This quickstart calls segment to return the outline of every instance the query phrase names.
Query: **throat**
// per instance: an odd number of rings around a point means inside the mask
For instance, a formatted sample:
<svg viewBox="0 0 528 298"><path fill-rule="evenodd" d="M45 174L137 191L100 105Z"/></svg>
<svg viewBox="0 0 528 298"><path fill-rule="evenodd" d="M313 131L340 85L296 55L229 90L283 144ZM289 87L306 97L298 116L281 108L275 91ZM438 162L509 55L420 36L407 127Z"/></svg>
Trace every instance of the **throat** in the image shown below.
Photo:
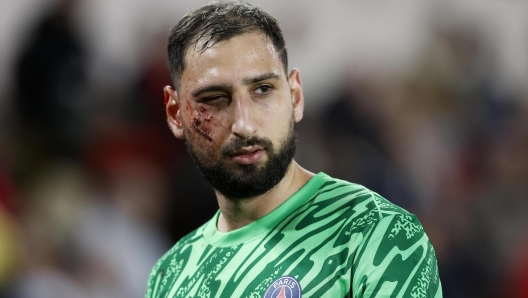
<svg viewBox="0 0 528 298"><path fill-rule="evenodd" d="M257 198L253 198L238 200L232 200L224 197L223 200L219 200L221 212L218 219L217 227L220 232L229 232L240 228L246 226L264 216L262 209L258 207Z"/></svg>
<svg viewBox="0 0 528 298"><path fill-rule="evenodd" d="M302 187L314 174L307 171L302 168L294 161L293 161L283 179L272 189L268 192L259 196L243 199L233 200L225 197L220 192L216 191L217 198L221 212L217 223L217 227L220 232L229 232L245 226L265 216L274 210L283 203Z"/></svg>

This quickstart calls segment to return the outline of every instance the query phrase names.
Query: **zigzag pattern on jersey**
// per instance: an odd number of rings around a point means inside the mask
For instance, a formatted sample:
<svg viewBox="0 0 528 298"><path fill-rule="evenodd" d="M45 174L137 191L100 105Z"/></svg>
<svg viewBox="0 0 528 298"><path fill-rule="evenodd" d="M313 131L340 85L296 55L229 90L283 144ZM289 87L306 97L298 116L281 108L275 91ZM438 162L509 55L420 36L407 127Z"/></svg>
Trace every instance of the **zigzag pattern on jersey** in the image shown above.
<svg viewBox="0 0 528 298"><path fill-rule="evenodd" d="M207 297L243 297L260 298L274 280L286 274L295 277L303 286L303 297L330 297L337 287L342 287L343 280L351 280L350 276L354 276L355 284L347 284L342 297L374 297L391 289L393 294L404 293L403 297L431 297L438 291L439 283L434 251L417 219L412 215L364 187L339 180L333 179L321 186L306 203L284 219L260 239L228 248L213 247L209 245L198 257L192 257L194 245L202 239L203 226L180 240L154 267L146 294L147 298ZM370 276L360 270L366 265L381 268L382 276ZM233 262L236 268L231 274L221 274ZM195 268L192 275L182 275L187 265ZM385 230L379 231L383 219L387 222Z"/></svg>

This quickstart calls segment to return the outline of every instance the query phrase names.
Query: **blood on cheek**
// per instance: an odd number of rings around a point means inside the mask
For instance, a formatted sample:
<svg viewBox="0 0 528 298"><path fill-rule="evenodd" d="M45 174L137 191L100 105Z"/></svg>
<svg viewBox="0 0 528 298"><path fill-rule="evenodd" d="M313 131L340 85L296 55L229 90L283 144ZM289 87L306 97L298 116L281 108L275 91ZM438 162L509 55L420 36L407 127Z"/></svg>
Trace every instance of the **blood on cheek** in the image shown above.
<svg viewBox="0 0 528 298"><path fill-rule="evenodd" d="M193 118L193 120L191 124L194 129L201 135L209 141L213 141L211 133L211 127L213 123L211 123L213 116L209 114L209 113L206 108L201 107L197 109L196 108L196 113ZM188 105L188 110L190 110L190 108Z"/></svg>

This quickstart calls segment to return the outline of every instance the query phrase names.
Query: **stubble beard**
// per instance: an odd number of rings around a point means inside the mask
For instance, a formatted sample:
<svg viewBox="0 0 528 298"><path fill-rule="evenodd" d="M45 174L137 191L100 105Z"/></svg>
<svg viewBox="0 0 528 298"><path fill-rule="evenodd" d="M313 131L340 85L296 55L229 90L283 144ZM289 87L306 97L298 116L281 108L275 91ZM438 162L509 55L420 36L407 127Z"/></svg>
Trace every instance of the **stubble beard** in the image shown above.
<svg viewBox="0 0 528 298"><path fill-rule="evenodd" d="M220 156L217 162L211 161L209 156L195 150L190 143L186 141L187 149L205 180L217 191L228 199L237 200L250 198L264 194L274 188L284 177L292 161L296 151L296 143L295 122L292 117L287 135L281 141L278 147L279 149L275 150L272 142L266 138L253 137L249 139L237 139L233 142L223 147L220 152ZM228 162L232 157L232 153L246 146L259 146L267 153L268 159L265 164L253 164L245 165Z"/></svg>

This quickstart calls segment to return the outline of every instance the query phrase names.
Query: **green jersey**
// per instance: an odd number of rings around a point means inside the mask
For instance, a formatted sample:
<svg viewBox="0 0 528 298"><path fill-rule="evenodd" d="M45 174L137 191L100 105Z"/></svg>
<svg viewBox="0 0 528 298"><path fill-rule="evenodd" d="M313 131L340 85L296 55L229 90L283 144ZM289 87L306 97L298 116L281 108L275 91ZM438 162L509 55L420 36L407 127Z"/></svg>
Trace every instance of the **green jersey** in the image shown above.
<svg viewBox="0 0 528 298"><path fill-rule="evenodd" d="M226 233L218 232L216 225L220 211L208 222L182 239L160 259L154 267L149 280L146 298L206 297L210 298L245 297L256 298L387 297L442 297L442 293L434 250L423 229L416 217L363 186L332 178L323 173L319 173L307 182L299 191L270 213L245 227Z"/></svg>

